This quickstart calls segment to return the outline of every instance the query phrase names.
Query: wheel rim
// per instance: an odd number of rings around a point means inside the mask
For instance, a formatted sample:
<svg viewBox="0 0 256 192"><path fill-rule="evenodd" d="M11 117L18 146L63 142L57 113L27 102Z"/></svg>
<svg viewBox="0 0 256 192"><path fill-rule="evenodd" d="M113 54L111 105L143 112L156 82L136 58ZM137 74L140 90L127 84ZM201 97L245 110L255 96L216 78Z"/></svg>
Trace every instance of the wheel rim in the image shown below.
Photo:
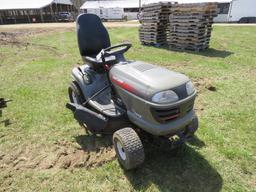
<svg viewBox="0 0 256 192"><path fill-rule="evenodd" d="M122 145L118 140L116 143L118 153L122 160L126 160L126 155L124 149Z"/></svg>

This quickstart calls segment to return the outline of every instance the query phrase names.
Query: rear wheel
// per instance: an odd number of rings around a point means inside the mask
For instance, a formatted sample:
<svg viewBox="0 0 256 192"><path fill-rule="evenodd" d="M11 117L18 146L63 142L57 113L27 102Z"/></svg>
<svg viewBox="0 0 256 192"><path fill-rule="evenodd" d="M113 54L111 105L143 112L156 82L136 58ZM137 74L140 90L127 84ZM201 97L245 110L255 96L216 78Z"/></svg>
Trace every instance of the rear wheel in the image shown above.
<svg viewBox="0 0 256 192"><path fill-rule="evenodd" d="M133 169L137 167L143 163L145 158L145 155L142 143L139 137L135 131L131 128L124 128L115 132L113 136L113 142L118 159L123 168L127 170Z"/></svg>
<svg viewBox="0 0 256 192"><path fill-rule="evenodd" d="M85 102L85 99L81 91L79 86L78 85L74 80L70 85L68 89L69 98L71 103L74 103L80 105ZM87 134L90 129L85 125L87 124L81 123L79 122L80 125L85 128L86 132L87 132Z"/></svg>
<svg viewBox="0 0 256 192"><path fill-rule="evenodd" d="M73 81L70 85L68 89L69 97L71 103L73 103L81 105L85 100L83 95L79 87L75 81Z"/></svg>

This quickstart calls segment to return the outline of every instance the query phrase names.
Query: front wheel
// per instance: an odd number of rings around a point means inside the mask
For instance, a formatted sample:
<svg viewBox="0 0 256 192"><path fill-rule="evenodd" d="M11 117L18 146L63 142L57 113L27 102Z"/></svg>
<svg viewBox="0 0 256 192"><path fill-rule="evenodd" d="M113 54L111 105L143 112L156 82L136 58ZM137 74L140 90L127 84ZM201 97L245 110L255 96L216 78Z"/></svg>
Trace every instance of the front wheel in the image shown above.
<svg viewBox="0 0 256 192"><path fill-rule="evenodd" d="M117 131L113 134L113 142L116 153L119 161L123 168L127 170L133 169L137 167L143 163L145 158L145 155L142 143L139 137L135 131L131 128L124 128Z"/></svg>
<svg viewBox="0 0 256 192"><path fill-rule="evenodd" d="M187 129L186 137L188 138L193 137L199 126L199 121L197 115L188 126Z"/></svg>

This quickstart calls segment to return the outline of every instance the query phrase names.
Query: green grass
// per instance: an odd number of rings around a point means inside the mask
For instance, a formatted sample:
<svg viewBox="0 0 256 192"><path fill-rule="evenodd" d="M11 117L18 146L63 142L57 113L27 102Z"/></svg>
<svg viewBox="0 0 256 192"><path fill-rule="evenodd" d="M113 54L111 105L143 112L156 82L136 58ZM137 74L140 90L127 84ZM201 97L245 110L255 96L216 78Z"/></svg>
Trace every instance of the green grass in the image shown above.
<svg viewBox="0 0 256 192"><path fill-rule="evenodd" d="M159 48L140 46L136 28L113 28L109 29L113 44L129 40L134 46L126 55L127 58L133 60L141 60L163 66L176 71L186 74L196 82L201 82L197 89L200 89L196 104L200 120L200 128L197 134L197 139L183 147L176 155L169 154L159 151L154 151L148 154L145 164L138 170L125 172L121 169L116 159L95 168L87 168L63 169L59 168L45 169L34 168L30 169L18 169L5 165L1 160L6 156L11 156L10 161L15 161L15 154L22 150L24 154L36 153L35 154L45 153L50 156L56 152L50 148L58 142L67 142L76 144L76 137L86 135L73 118L71 113L65 108L65 104L68 100L67 93L67 88L70 81L70 72L75 65L82 64L78 51L75 32L71 31L45 34L34 36L23 37L24 41L33 42L33 46L26 47L22 46L0 45L0 96L15 100L4 111L0 121L9 119L11 124L7 126L0 123L0 191L142 191L256 191L256 98L256 27L250 26L237 27L221 26L215 26L213 31L210 49L199 53L171 51ZM216 87L217 91L213 92L205 88L206 83Z"/></svg>

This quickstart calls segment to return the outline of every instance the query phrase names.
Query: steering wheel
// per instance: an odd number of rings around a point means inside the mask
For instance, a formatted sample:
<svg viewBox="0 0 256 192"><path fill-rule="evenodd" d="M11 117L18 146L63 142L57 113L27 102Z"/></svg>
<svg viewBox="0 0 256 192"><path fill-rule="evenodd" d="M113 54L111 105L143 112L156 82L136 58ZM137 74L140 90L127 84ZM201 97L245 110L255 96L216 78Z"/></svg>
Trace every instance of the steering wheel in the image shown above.
<svg viewBox="0 0 256 192"><path fill-rule="evenodd" d="M102 49L98 55L97 54L96 59L100 61L101 59L101 62L105 63L105 62L107 58L107 57L111 56L115 56L119 54L122 54L127 51L131 48L132 44L128 43L123 43L125 44L121 44L109 47L105 49Z"/></svg>
<svg viewBox="0 0 256 192"><path fill-rule="evenodd" d="M103 49L103 55L101 56L105 57L109 56L114 55L122 54L129 50L131 48L132 44L128 43L123 43L125 44L121 44L109 47L105 49Z"/></svg>

